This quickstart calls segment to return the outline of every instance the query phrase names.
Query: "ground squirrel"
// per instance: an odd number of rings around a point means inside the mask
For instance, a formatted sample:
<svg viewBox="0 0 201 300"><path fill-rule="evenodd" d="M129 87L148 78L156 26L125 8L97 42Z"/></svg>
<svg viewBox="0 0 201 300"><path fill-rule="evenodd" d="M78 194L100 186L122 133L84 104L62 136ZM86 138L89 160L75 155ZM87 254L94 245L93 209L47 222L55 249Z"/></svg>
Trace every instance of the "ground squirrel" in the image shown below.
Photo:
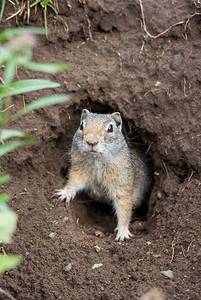
<svg viewBox="0 0 201 300"><path fill-rule="evenodd" d="M117 225L116 229L117 233L116 240L123 240L132 236L129 230L129 225L133 208L139 206L143 201L149 185L150 185L150 179L148 169L146 165L135 151L129 147L122 132L122 119L119 112L115 112L111 114L98 114L89 112L86 108L82 110L80 125L73 138L71 150L70 149L71 165L69 171L67 183L63 189L57 190L57 194L61 200L65 200L68 204L73 199L78 192L85 191L94 199L99 200L103 198L113 205L117 219Z"/></svg>

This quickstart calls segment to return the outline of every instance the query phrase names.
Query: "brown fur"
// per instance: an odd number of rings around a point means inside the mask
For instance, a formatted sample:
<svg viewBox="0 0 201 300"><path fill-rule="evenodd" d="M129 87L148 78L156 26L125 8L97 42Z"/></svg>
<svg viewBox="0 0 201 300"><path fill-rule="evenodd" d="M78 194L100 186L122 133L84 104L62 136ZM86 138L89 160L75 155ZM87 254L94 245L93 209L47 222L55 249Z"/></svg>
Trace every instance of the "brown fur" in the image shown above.
<svg viewBox="0 0 201 300"><path fill-rule="evenodd" d="M117 240L123 240L132 235L129 231L129 225L133 208L142 203L150 181L147 168L136 153L130 150L121 131L122 123L120 113L114 113L111 115L94 114L85 109L82 113L81 118L81 123L80 127L76 132L74 136L70 153L71 157L71 166L68 181L64 189L58 191L61 200L68 202L73 199L78 192L85 190L89 195L97 200L104 198L113 205L117 216Z"/></svg>

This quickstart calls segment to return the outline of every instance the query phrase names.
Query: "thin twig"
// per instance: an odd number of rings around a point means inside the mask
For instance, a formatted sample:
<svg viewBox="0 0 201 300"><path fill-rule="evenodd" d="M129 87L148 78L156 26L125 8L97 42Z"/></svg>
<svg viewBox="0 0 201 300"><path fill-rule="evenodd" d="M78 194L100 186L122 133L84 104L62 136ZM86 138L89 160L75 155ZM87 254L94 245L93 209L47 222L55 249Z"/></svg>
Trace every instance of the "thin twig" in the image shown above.
<svg viewBox="0 0 201 300"><path fill-rule="evenodd" d="M186 258L186 257L183 246L181 246L182 252L184 257Z"/></svg>
<svg viewBox="0 0 201 300"><path fill-rule="evenodd" d="M5 257L6 253L3 247L0 248L1 250L1 251Z"/></svg>
<svg viewBox="0 0 201 300"><path fill-rule="evenodd" d="M18 11L6 19L7 20L8 20L16 16L21 12L21 7Z"/></svg>
<svg viewBox="0 0 201 300"><path fill-rule="evenodd" d="M7 85L6 84L2 78L0 76L0 79L3 84L3 85Z"/></svg>
<svg viewBox="0 0 201 300"><path fill-rule="evenodd" d="M1 293L6 296L12 300L16 300L10 293L6 291L1 288L0 289L0 293Z"/></svg>
<svg viewBox="0 0 201 300"><path fill-rule="evenodd" d="M26 105L24 97L24 95L22 96L23 102L24 111L26 112Z"/></svg>
<svg viewBox="0 0 201 300"><path fill-rule="evenodd" d="M10 108L14 106L14 104L11 105L3 110L4 111L0 111L3 113L10 109Z"/></svg>
<svg viewBox="0 0 201 300"><path fill-rule="evenodd" d="M15 6L15 3L10 0L8 0L11 4Z"/></svg>
<svg viewBox="0 0 201 300"><path fill-rule="evenodd" d="M184 88L183 86L184 92L184 97L186 97L186 80L184 76Z"/></svg>
<svg viewBox="0 0 201 300"><path fill-rule="evenodd" d="M188 179L188 181L189 183L194 173L193 169Z"/></svg>
<svg viewBox="0 0 201 300"><path fill-rule="evenodd" d="M94 40L92 34L91 29L91 25L89 17L87 11L86 6L86 2L87 1L83 0L84 7L85 15L87 19L88 27L89 36L91 41L93 41Z"/></svg>
<svg viewBox="0 0 201 300"><path fill-rule="evenodd" d="M30 5L29 0L27 0L27 24L29 24L30 16Z"/></svg>
<svg viewBox="0 0 201 300"><path fill-rule="evenodd" d="M167 177L169 177L169 173L165 163L164 162L163 160L162 162L164 167L167 174Z"/></svg>
<svg viewBox="0 0 201 300"><path fill-rule="evenodd" d="M151 142L149 146L148 147L148 148L145 153L145 154L148 153L151 148L151 147L153 143Z"/></svg>
<svg viewBox="0 0 201 300"><path fill-rule="evenodd" d="M187 249L187 251L188 253L193 242L192 240Z"/></svg>
<svg viewBox="0 0 201 300"><path fill-rule="evenodd" d="M54 177L56 176L50 172L46 171L46 172Z"/></svg>
<svg viewBox="0 0 201 300"><path fill-rule="evenodd" d="M170 261L170 265L171 264L174 258L174 250L175 242L174 244L175 238L175 236L172 242L172 256Z"/></svg>

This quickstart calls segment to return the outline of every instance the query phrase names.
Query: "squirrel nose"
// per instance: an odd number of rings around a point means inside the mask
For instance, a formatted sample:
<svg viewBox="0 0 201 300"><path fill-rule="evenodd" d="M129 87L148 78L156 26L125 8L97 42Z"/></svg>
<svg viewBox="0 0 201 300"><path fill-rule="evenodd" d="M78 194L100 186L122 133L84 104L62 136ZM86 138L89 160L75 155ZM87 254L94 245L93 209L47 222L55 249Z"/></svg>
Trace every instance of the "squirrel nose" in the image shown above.
<svg viewBox="0 0 201 300"><path fill-rule="evenodd" d="M89 133L91 134L87 134L85 140L87 145L91 147L93 147L97 145L98 144L98 140L97 136L94 136L96 135Z"/></svg>
<svg viewBox="0 0 201 300"><path fill-rule="evenodd" d="M91 142L87 141L86 142L89 146L93 146L92 147L97 145L98 143L99 142L95 142L89 141Z"/></svg>

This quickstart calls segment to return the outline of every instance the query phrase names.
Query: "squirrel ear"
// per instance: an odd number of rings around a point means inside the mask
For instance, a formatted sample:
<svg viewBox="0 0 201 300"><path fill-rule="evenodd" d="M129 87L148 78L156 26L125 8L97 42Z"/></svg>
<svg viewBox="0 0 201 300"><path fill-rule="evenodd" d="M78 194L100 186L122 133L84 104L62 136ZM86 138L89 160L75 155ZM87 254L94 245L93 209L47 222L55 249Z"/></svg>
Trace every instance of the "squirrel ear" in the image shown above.
<svg viewBox="0 0 201 300"><path fill-rule="evenodd" d="M90 112L86 109L83 109L82 112L81 117L81 121L88 116Z"/></svg>
<svg viewBox="0 0 201 300"><path fill-rule="evenodd" d="M111 114L111 117L115 120L117 127L119 127L121 129L122 125L122 121L121 114L119 112L115 112Z"/></svg>

